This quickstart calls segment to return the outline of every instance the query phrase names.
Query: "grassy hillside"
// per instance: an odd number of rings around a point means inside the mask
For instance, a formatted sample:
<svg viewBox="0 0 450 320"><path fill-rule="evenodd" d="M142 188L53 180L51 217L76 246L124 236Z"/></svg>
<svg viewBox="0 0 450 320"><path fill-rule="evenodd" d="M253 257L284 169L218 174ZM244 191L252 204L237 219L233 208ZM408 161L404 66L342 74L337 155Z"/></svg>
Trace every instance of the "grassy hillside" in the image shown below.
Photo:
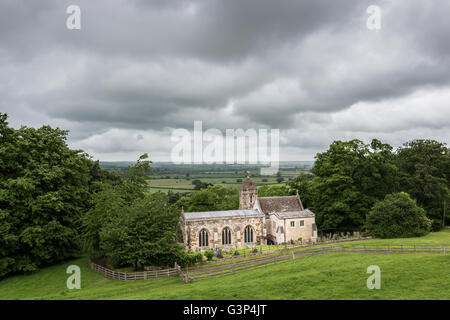
<svg viewBox="0 0 450 320"><path fill-rule="evenodd" d="M185 284L176 278L131 282L121 282L107 279L89 269L85 258L45 269L34 275L14 277L0 282L0 299L7 299L379 299L450 299L450 272L450 255L424 255L350 254L323 255L301 258L269 267L201 281ZM65 271L68 264L78 264L82 270L82 288L78 290L68 290L65 286L66 276ZM370 265L378 265L381 270L381 290L367 290L366 285L366 268Z"/></svg>
<svg viewBox="0 0 450 320"><path fill-rule="evenodd" d="M86 258L80 258L69 262L46 268L35 274L16 276L0 281L0 299L450 299L450 255L416 254L380 254L358 253L339 253L304 257L255 270L246 271L234 274L186 284L175 278L130 282L121 282L107 279L89 269ZM422 238L389 240L390 243L450 243L450 228L445 231L431 234ZM72 264L80 265L82 271L81 290L66 290L66 267ZM378 265L381 270L381 290L369 290L366 286L366 270L369 265ZM365 243L375 243L386 240L372 240Z"/></svg>

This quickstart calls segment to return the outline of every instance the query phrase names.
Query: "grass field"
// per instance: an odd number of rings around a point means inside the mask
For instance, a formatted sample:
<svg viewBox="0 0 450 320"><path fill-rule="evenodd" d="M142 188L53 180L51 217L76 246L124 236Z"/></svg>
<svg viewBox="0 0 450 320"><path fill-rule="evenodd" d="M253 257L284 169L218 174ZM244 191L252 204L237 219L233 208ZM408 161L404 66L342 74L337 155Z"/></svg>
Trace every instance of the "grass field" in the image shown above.
<svg viewBox="0 0 450 320"><path fill-rule="evenodd" d="M237 182L237 178L219 177L215 177L213 178L209 177L207 178L190 178L188 179L184 178L156 179L152 179L148 180L151 191L157 192L158 191L167 192L170 190L176 192L191 192L195 191L192 181L198 179L205 183L209 183L215 185L231 186L240 187L242 184L242 182ZM277 184L276 177L255 177L251 180L258 186L270 184L268 185ZM263 179L268 180L263 182Z"/></svg>
<svg viewBox="0 0 450 320"><path fill-rule="evenodd" d="M450 299L450 255L424 254L337 253L304 257L257 269L186 284L176 277L145 281L123 282L108 279L90 270L85 257L45 268L36 274L14 276L0 281L0 299L203 299L379 299ZM444 231L430 234L422 238L379 240L369 240L364 243L431 244L450 244L450 227ZM66 285L67 276L66 267L73 264L81 267L81 290L67 290ZM365 286L368 275L365 271L369 265L378 265L381 270L381 290L370 290Z"/></svg>

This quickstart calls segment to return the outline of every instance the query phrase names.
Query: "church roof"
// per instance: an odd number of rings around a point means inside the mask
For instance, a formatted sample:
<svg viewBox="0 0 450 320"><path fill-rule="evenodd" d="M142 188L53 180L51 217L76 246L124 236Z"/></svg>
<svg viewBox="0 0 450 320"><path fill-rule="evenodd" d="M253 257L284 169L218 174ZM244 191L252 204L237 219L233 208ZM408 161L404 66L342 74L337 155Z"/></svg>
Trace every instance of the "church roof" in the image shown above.
<svg viewBox="0 0 450 320"><path fill-rule="evenodd" d="M241 187L241 190L248 189L257 189L256 185L253 182L249 176L247 176L244 181Z"/></svg>
<svg viewBox="0 0 450 320"><path fill-rule="evenodd" d="M303 206L298 196L287 196L265 197L257 197L262 211L267 214L275 212L298 212L304 210Z"/></svg>
<svg viewBox="0 0 450 320"><path fill-rule="evenodd" d="M185 220L205 220L216 219L233 218L256 217L260 217L265 215L255 208L250 210L235 210L217 211L195 212L184 212L183 215Z"/></svg>
<svg viewBox="0 0 450 320"><path fill-rule="evenodd" d="M308 217L313 217L315 216L313 212L312 212L308 209L300 211L295 211L279 212L275 213L276 216L281 219L303 218Z"/></svg>

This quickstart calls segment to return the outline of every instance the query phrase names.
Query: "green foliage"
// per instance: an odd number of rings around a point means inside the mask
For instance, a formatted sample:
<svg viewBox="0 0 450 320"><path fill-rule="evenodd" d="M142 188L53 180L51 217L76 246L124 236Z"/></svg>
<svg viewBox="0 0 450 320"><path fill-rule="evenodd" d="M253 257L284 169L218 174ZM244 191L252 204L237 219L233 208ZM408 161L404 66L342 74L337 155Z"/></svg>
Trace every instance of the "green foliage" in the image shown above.
<svg viewBox="0 0 450 320"><path fill-rule="evenodd" d="M133 265L135 269L143 265L172 265L177 259L182 249L177 240L178 223L179 213L169 203L169 196L159 193L147 193L146 175L150 169L150 161L144 160L149 157L145 154L139 158L136 164L130 166L120 183L114 184L101 184L101 190L94 195L94 205L83 217L84 234L86 241L86 246L92 258L107 257L111 259L111 263L115 266Z"/></svg>
<svg viewBox="0 0 450 320"><path fill-rule="evenodd" d="M384 200L377 202L367 216L366 228L371 236L382 238L402 238L422 236L428 233L431 227L431 222L426 216L424 209L418 206L414 200L407 194L402 192L387 195Z"/></svg>
<svg viewBox="0 0 450 320"><path fill-rule="evenodd" d="M193 180L192 183L195 187L194 186L194 190L197 190L204 189L210 186L213 186L213 184L209 183L202 182L201 180L195 179L197 180Z"/></svg>
<svg viewBox="0 0 450 320"><path fill-rule="evenodd" d="M0 277L16 272L37 270L39 266L70 258L80 252L80 217L90 206L90 193L97 188L97 180L118 178L103 171L81 151L69 149L66 143L67 131L44 126L38 129L23 127L17 130L8 126L6 114L0 114Z"/></svg>
<svg viewBox="0 0 450 320"><path fill-rule="evenodd" d="M399 169L399 179L402 191L409 193L417 202L421 206L425 209L429 218L433 220L432 228L435 232L443 227L444 214L446 203L449 203L450 195L450 151L445 144L432 140L414 140L404 144L402 148L399 148L396 153L395 163Z"/></svg>
<svg viewBox="0 0 450 320"><path fill-rule="evenodd" d="M184 211L188 212L222 210L232 210L239 207L239 189L236 187L226 187L218 185L210 186L197 192L191 196L180 199L175 205L180 211L183 206Z"/></svg>
<svg viewBox="0 0 450 320"><path fill-rule="evenodd" d="M205 250L203 253L205 257L206 257L208 261L212 261L214 256L214 252L211 250Z"/></svg>
<svg viewBox="0 0 450 320"><path fill-rule="evenodd" d="M337 141L333 142L327 151L316 155L316 161L312 171L314 178L310 179L307 175L302 175L287 184L292 188L298 190L304 205L315 212L318 228L323 231L332 230L356 230L361 229L365 222L365 216L376 201L383 199L386 194L394 191L397 183L396 176L397 170L393 162L392 147L375 139L368 146L359 140L352 140L347 142Z"/></svg>
<svg viewBox="0 0 450 320"><path fill-rule="evenodd" d="M106 256L110 258L114 266L132 265L136 268L140 265L173 265L177 258L182 248L176 241L176 235L178 224L178 214L168 203L167 196L161 193L154 193L135 200L130 206L123 207L112 215L110 221L102 227L99 234L100 242L100 246L104 251Z"/></svg>
<svg viewBox="0 0 450 320"><path fill-rule="evenodd" d="M285 196L295 194L295 190L292 190L289 186L282 184L284 185L265 185L258 187L258 195L259 197L278 196Z"/></svg>
<svg viewBox="0 0 450 320"><path fill-rule="evenodd" d="M190 252L180 251L177 257L177 261L176 261L181 267L194 266L195 264L203 262L203 254L200 252Z"/></svg>
<svg viewBox="0 0 450 320"><path fill-rule="evenodd" d="M81 219L83 228L84 248L92 258L104 257L105 253L100 244L100 233L103 227L111 223L111 221L124 212L136 201L144 198L147 192L146 174L150 171L150 161L147 161L148 155L144 153L135 164L128 167L122 178L111 183L110 179L105 182L97 183L97 189L92 198L92 205L89 211L84 214Z"/></svg>

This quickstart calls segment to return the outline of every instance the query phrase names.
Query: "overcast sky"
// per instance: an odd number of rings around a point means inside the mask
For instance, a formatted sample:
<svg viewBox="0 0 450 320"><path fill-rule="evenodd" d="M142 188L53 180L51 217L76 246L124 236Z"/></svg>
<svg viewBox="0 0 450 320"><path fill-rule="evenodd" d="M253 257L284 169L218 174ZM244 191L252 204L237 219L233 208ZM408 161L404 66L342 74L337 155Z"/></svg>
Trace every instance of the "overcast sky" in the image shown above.
<svg viewBox="0 0 450 320"><path fill-rule="evenodd" d="M280 160L312 160L317 152L324 151L333 140L358 138L367 142L374 137L396 146L414 138L430 138L450 143L450 0L329 0L291 1L269 0L206 0L202 1L86 0L0 0L0 112L8 112L10 124L16 127L23 125L37 127L47 124L69 130L69 145L74 148L81 148L99 160L133 160L146 151L154 161L170 160L171 134L175 128L193 129L193 120L202 120L205 128L232 129L265 128L280 129ZM66 7L76 3L81 9L81 30L68 30ZM366 25L368 5L381 7L381 30L369 30Z"/></svg>

